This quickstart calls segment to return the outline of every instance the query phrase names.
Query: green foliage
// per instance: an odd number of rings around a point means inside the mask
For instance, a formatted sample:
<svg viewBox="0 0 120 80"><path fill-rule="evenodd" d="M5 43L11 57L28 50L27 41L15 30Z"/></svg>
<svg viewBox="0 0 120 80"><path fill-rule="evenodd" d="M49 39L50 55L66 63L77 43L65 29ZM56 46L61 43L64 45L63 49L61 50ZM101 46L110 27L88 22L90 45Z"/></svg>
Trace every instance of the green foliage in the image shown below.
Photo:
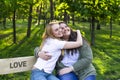
<svg viewBox="0 0 120 80"><path fill-rule="evenodd" d="M67 14L71 13L68 11L69 7L67 3L63 2L61 3L59 3L61 4L56 7L56 11L55 12L56 16L60 16L61 14L61 17L66 10Z"/></svg>

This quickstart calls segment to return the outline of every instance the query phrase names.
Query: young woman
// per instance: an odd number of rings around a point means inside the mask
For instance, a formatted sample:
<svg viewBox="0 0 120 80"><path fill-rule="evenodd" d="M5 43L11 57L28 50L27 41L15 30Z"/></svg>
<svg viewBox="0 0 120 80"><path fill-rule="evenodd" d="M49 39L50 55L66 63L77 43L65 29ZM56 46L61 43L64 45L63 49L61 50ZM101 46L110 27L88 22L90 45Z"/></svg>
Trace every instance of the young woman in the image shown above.
<svg viewBox="0 0 120 80"><path fill-rule="evenodd" d="M63 36L63 35L60 27L58 23L57 22L53 22L49 23L46 27L45 32L43 36L43 42L41 46L41 51L43 51L52 56L51 59L47 60L48 61L41 59L43 58L38 58L36 62L33 67L31 76L31 80L60 80L57 78L53 75L52 76L52 71L54 70L56 62L58 59L61 53L61 49L69 49L78 47L82 45L82 38L79 30L77 30L77 40L75 41L63 41L59 39Z"/></svg>
<svg viewBox="0 0 120 80"><path fill-rule="evenodd" d="M83 38L83 45L81 47L72 49L67 49L63 52L65 52L62 60L60 61L58 61L56 68L57 71L58 69L59 76L58 76L60 80L74 80L75 76L74 75L76 74L78 76L79 80L96 80L96 71L93 65L92 66L92 61L93 57L91 48L87 41L86 42L85 38ZM70 30L70 29L63 21L62 23L61 21L60 26L62 29L62 30L64 33L63 39L70 41L75 41L77 36L76 34L77 33L72 30ZM69 69L71 68L67 66L72 66L73 68L74 69ZM74 77L69 77L72 76Z"/></svg>
<svg viewBox="0 0 120 80"><path fill-rule="evenodd" d="M62 59L57 62L56 69L58 73L58 78L61 80L96 80L96 71L92 63L92 61L93 57L91 48L87 41L83 38L83 44L82 46L78 48L68 49L64 50L64 55ZM63 34L63 39L70 41L75 41L77 37L76 32L75 33L72 29L71 31L70 29L64 22L60 22L60 28L61 28L64 35ZM50 56L48 55L43 55L42 51L41 53L39 53L35 52L36 57L42 57L44 59L49 60L50 58ZM77 74L77 78L76 76ZM70 66L72 67L69 67ZM77 79L78 78L80 79Z"/></svg>

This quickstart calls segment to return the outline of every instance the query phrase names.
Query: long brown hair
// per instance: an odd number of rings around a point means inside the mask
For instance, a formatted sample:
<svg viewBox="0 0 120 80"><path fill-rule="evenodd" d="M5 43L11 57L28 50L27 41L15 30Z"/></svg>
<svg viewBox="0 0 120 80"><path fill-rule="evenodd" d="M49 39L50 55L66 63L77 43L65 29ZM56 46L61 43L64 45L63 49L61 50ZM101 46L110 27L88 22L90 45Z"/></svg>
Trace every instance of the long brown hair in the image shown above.
<svg viewBox="0 0 120 80"><path fill-rule="evenodd" d="M69 37L68 41L76 41L77 39L77 32L72 30L71 28L71 33ZM71 52L72 55L77 52L77 49L79 48L71 48L73 49L69 49L65 50L67 51L67 55L68 54Z"/></svg>

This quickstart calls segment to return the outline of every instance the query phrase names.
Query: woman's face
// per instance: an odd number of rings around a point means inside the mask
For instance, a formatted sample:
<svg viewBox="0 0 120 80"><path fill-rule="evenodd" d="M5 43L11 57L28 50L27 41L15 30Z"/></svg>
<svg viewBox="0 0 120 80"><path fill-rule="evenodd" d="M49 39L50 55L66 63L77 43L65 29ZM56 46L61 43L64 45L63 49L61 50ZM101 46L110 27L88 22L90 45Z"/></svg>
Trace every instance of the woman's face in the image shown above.
<svg viewBox="0 0 120 80"><path fill-rule="evenodd" d="M64 23L60 23L62 24L59 24L63 34L64 36L65 29L67 25Z"/></svg>
<svg viewBox="0 0 120 80"><path fill-rule="evenodd" d="M70 36L71 32L69 27L66 27L63 35L66 36Z"/></svg>
<svg viewBox="0 0 120 80"><path fill-rule="evenodd" d="M55 24L53 25L52 26L52 32L54 36L54 37L58 38L63 37L63 34L61 29L59 25L60 24Z"/></svg>
<svg viewBox="0 0 120 80"><path fill-rule="evenodd" d="M70 28L68 27L67 26L65 23L61 23L60 25L61 31L62 29L63 36L69 36L71 32L70 33Z"/></svg>

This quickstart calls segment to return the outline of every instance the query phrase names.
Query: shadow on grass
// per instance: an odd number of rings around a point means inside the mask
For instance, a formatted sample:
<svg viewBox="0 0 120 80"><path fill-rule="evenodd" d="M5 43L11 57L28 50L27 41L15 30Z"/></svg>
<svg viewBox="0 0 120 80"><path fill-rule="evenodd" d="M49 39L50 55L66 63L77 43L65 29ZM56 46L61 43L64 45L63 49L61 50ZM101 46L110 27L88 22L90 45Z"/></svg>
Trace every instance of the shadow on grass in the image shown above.
<svg viewBox="0 0 120 80"><path fill-rule="evenodd" d="M7 34L0 34L0 39L2 39L7 37L11 35L13 33L9 33Z"/></svg>
<svg viewBox="0 0 120 80"><path fill-rule="evenodd" d="M37 29L33 28L31 34L32 32L32 36L29 38L25 37L16 44L12 44L9 46L8 46L1 50L1 52L5 53L3 54L2 54L1 58L10 58L15 57L28 56L33 55L34 48L39 45L40 45L40 41L41 35L40 37L41 33L39 29Z"/></svg>

